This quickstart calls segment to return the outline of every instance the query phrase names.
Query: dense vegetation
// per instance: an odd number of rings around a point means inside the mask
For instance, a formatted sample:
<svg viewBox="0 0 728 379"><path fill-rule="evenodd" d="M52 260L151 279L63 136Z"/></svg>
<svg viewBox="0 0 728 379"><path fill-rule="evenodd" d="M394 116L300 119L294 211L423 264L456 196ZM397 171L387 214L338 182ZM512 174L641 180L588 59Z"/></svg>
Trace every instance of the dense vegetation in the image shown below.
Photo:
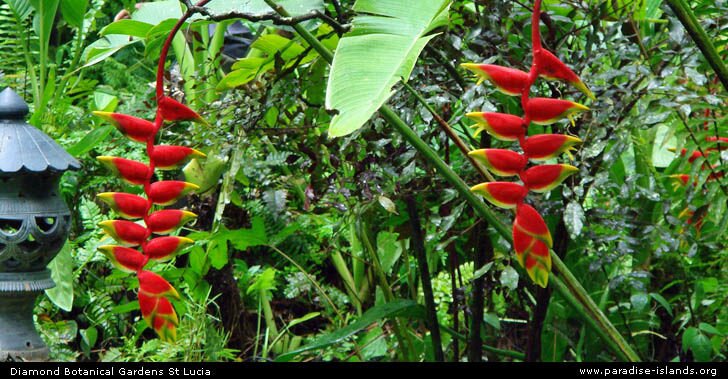
<svg viewBox="0 0 728 379"><path fill-rule="evenodd" d="M567 133L583 140L570 161L566 155L550 161L573 164L579 170L550 192L527 197L544 218L553 237L553 256L559 259L544 289L534 283L518 263L506 235L514 215L459 190L485 181L486 171L462 152L483 147L515 148L484 133L475 136L466 112L522 113L520 100L477 81L460 63L490 63L528 71L531 60L531 3L519 1L469 0L215 0L196 11L170 45L165 92L199 112L210 125L185 122L169 124L158 135L162 143L189 146L206 153L179 171L157 172L158 179L183 179L201 188L175 205L198 215L178 233L196 241L171 261L154 266L181 294L173 303L179 317L176 342L162 341L140 316L136 279L115 269L97 248L112 241L96 224L117 216L96 194L110 191L141 192L109 172L95 157L116 156L145 161L145 151L91 111L118 112L154 120L155 72L164 39L191 2L172 0L138 3L133 0L5 0L0 8L2 85L14 87L32 107L30 122L52 136L83 164L83 170L65 174L61 188L75 218L70 240L50 266L57 284L36 306L36 322L55 360L126 361L147 360L542 361L723 361L728 353L728 185L725 147L728 135L728 69L728 5L727 1L627 0L544 1L540 29L544 46L569 65L596 96L593 100L563 82L537 80L531 92L545 97L569 99L589 105L590 111L549 126L530 125L529 134Z"/></svg>

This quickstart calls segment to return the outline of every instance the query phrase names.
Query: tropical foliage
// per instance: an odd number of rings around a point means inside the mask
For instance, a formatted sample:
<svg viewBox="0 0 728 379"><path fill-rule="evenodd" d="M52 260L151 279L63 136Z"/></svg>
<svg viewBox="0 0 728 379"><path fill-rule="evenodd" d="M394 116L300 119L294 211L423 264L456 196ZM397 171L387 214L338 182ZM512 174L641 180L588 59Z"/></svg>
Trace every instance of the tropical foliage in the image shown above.
<svg viewBox="0 0 728 379"><path fill-rule="evenodd" d="M83 0L4 0L0 9L2 84L15 88L32 107L29 122L57 139L84 167L63 177L61 190L73 213L71 238L50 266L57 287L38 300L36 324L56 360L385 361L724 361L728 352L728 181L725 177L728 139L728 69L728 4L724 1L558 1L528 2L461 0L244 0L183 1ZM560 116L589 107L570 122ZM491 174L516 177L500 185ZM518 212L494 207L476 193Z"/></svg>

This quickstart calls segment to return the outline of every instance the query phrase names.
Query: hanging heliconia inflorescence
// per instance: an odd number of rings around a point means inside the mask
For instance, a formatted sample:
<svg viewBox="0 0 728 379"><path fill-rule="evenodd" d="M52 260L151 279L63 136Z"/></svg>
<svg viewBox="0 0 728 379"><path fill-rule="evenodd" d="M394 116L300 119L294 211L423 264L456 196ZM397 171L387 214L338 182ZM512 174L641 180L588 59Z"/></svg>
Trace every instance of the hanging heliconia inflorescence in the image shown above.
<svg viewBox="0 0 728 379"><path fill-rule="evenodd" d="M99 246L99 250L108 257L115 266L123 271L136 274L139 282L138 299L142 317L157 333L162 340L175 341L178 318L170 299L179 299L179 295L170 283L161 276L145 268L150 261L162 262L171 258L185 247L194 242L190 239L178 236L163 236L173 232L196 217L194 213L176 209L160 209L174 203L191 191L198 189L196 185L183 181L169 180L153 181L155 169L170 170L178 168L193 158L202 158L204 154L190 147L165 145L155 145L155 138L165 122L190 121L207 124L196 112L175 100L164 95L163 80L165 60L172 38L189 15L187 13L171 31L162 48L158 66L156 86L156 116L153 122L124 114L104 112L92 112L111 123L125 136L133 141L145 144L148 157L148 164L118 157L99 156L98 160L126 182L132 185L143 186L145 197L121 192L102 193L97 196L112 208L123 220L102 221L99 226L119 244ZM144 220L142 224L133 220Z"/></svg>
<svg viewBox="0 0 728 379"><path fill-rule="evenodd" d="M499 207L516 210L512 229L513 245L519 265L525 267L532 281L545 288L551 268L550 250L553 244L550 232L539 211L524 202L529 192L549 192L570 175L578 171L576 167L566 164L554 164L538 165L527 168L528 161L537 162L553 159L565 153L571 157L571 150L582 141L577 137L559 134L542 134L527 136L529 124L548 125L564 118L570 118L574 113L588 110L587 106L567 100L537 97L529 98L530 90L539 76L547 79L566 81L593 99L592 94L576 74L552 53L542 47L539 28L541 0L536 0L532 20L532 48L533 60L529 73L515 69L489 64L468 63L461 65L479 76L479 82L488 81L504 94L514 96L521 96L521 103L524 113L524 117L492 112L474 112L466 115L477 122L475 136L484 130L495 138L505 141L518 141L523 153L502 149L481 149L468 153L497 176L518 176L521 183L500 181L478 184L470 189Z"/></svg>

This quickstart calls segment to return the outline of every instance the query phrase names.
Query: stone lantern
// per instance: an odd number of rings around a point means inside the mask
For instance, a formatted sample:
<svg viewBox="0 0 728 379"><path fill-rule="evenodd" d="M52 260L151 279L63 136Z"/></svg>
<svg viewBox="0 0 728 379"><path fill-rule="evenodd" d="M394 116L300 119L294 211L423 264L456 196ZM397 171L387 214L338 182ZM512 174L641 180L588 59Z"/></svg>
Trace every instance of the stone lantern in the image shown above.
<svg viewBox="0 0 728 379"><path fill-rule="evenodd" d="M63 246L68 235L71 222L69 209L58 192L59 179L65 170L79 170L80 164L48 135L23 121L29 111L27 104L9 87L0 92L0 360L48 360L48 349L36 331L33 322L33 310L36 298L44 290L55 286L47 266Z"/></svg>

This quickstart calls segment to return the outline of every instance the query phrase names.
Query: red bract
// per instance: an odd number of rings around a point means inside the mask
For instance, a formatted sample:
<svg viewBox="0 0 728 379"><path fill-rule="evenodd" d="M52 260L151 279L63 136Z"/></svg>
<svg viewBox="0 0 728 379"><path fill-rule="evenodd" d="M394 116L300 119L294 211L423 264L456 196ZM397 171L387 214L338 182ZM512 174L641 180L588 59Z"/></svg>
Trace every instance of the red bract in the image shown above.
<svg viewBox="0 0 728 379"><path fill-rule="evenodd" d="M527 188L532 191L537 192L547 192L559 185L569 176L579 171L576 167L566 164L554 164L552 165L542 165L533 167L525 171L521 176L521 178Z"/></svg>
<svg viewBox="0 0 728 379"><path fill-rule="evenodd" d="M523 170L526 165L528 160L522 155L512 151L504 149L482 149L478 150L470 151L469 155L485 165L489 170L498 175L503 176L510 176L517 175Z"/></svg>
<svg viewBox="0 0 728 379"><path fill-rule="evenodd" d="M146 322L154 329L163 341L171 342L176 340L176 326L178 326L178 318L171 303L167 298L148 296L139 291L138 297L141 313Z"/></svg>
<svg viewBox="0 0 728 379"><path fill-rule="evenodd" d="M95 111L93 114L110 122L123 134L134 141L146 143L149 138L154 136L156 132L154 124L146 120L124 114L105 112Z"/></svg>
<svg viewBox="0 0 728 379"><path fill-rule="evenodd" d="M523 119L513 115L501 113L489 112L472 112L465 115L478 123L473 126L477 128L474 137L484 130L497 139L505 141L517 141L525 135L525 131Z"/></svg>
<svg viewBox="0 0 728 379"><path fill-rule="evenodd" d="M141 270L148 261L148 258L135 249L121 246L109 245L104 245L97 248L99 249L116 267L123 271L131 273L135 273Z"/></svg>
<svg viewBox="0 0 728 379"><path fill-rule="evenodd" d="M160 181L151 184L150 188L147 194L149 198L153 203L164 206L173 204L175 202L181 197L192 191L199 189L199 188L196 184L180 181Z"/></svg>
<svg viewBox="0 0 728 379"><path fill-rule="evenodd" d="M147 213L148 203L147 199L132 194L116 192L107 192L96 195L96 196L106 203L123 218L130 219L136 219L144 217Z"/></svg>
<svg viewBox="0 0 728 379"><path fill-rule="evenodd" d="M122 245L131 247L141 245L147 238L146 232L147 232L146 228L140 225L130 221L120 220L114 220L112 221L103 221L99 223L99 226L110 236Z"/></svg>
<svg viewBox="0 0 728 379"><path fill-rule="evenodd" d="M151 297L171 297L175 299L180 299L179 295L169 282L159 275L150 271L142 270L137 275L139 282L139 292Z"/></svg>
<svg viewBox="0 0 728 379"><path fill-rule="evenodd" d="M580 139L572 136L557 134L541 134L528 137L522 145L523 152L531 161L543 161L557 157L563 153L567 153L572 160L573 158L570 152L576 144L583 142Z"/></svg>
<svg viewBox="0 0 728 379"><path fill-rule="evenodd" d="M520 95L523 90L527 85L528 81L528 74L519 70L501 66L489 64L481 64L465 63L460 65L473 72L479 77L478 84L486 80L490 82L501 92L508 95L515 96Z"/></svg>
<svg viewBox="0 0 728 379"><path fill-rule="evenodd" d="M158 101L159 110L162 116L165 121L191 121L198 122L207 126L209 125L198 113L174 99L166 96Z"/></svg>
<svg viewBox="0 0 728 379"><path fill-rule="evenodd" d="M581 104L566 100L546 98L533 98L528 101L525 111L528 118L529 117L532 122L541 125L549 125L563 118L569 117L572 114L577 112L590 110L589 108Z"/></svg>
<svg viewBox="0 0 728 379"><path fill-rule="evenodd" d="M524 187L516 183L508 182L489 182L487 183L482 183L471 188L472 191L481 195L496 206L507 209L514 208L519 204L521 204L527 195L528 190Z"/></svg>
<svg viewBox="0 0 728 379"><path fill-rule="evenodd" d="M122 158L106 156L98 156L97 159L99 161L117 175L121 177L125 181L130 184L137 185L142 185L147 182L149 175L149 166L137 161Z"/></svg>
<svg viewBox="0 0 728 379"><path fill-rule="evenodd" d="M535 53L534 58L540 77L541 76L548 79L561 80L568 82L592 99L595 99L593 94L575 73L565 64L553 54L547 50L541 49Z"/></svg>
<svg viewBox="0 0 728 379"><path fill-rule="evenodd" d="M151 156L151 159L157 169L164 170L169 170L178 168L188 162L193 158L204 158L205 154L197 150L187 147L182 146L160 145L156 145Z"/></svg>
<svg viewBox="0 0 728 379"><path fill-rule="evenodd" d="M161 234L167 234L177 229L186 223L196 218L198 216L191 212L173 209L161 210L153 213L145 220L148 228L152 233Z"/></svg>
<svg viewBox="0 0 728 379"><path fill-rule="evenodd" d="M154 260L159 261L167 260L189 245L195 242L189 238L174 236L167 236L165 237L158 237L151 240L146 244L143 250L145 255Z"/></svg>

